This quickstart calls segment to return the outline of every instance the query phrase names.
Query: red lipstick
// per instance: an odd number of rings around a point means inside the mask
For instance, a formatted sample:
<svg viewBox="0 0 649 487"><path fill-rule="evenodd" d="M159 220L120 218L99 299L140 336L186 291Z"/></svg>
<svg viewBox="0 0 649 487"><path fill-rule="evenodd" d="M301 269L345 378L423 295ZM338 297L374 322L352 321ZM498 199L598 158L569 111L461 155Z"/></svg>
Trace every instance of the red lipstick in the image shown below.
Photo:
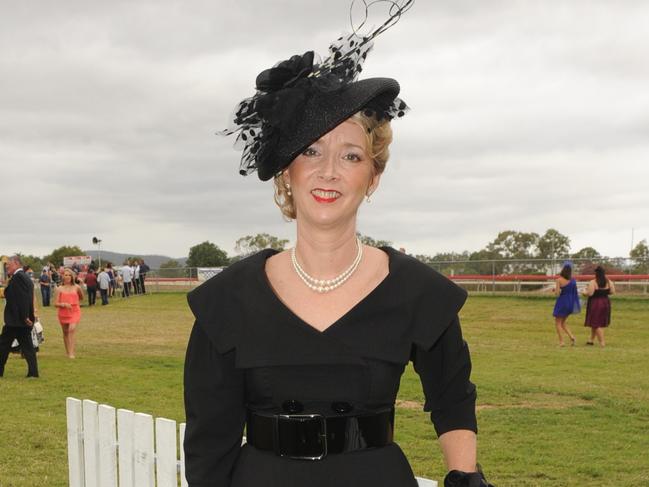
<svg viewBox="0 0 649 487"><path fill-rule="evenodd" d="M315 188L311 193L313 197L317 202L322 203L332 203L336 201L341 195L338 191L330 189Z"/></svg>

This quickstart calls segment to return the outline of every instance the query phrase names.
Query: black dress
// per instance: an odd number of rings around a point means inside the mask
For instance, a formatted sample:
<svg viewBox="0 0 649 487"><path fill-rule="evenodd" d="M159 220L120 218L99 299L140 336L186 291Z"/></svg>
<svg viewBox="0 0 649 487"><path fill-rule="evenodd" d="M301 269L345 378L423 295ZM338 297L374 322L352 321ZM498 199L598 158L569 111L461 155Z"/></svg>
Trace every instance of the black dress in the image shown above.
<svg viewBox="0 0 649 487"><path fill-rule="evenodd" d="M187 427L184 445L187 478L191 487L406 487L417 485L408 461L397 444L327 456L321 461L292 460L241 443L247 409L280 412L285 400L297 400L306 406L304 411L330 415L332 401L347 401L357 412L382 409L394 405L401 376L408 361L412 360L421 380L426 399L424 410L429 411L438 435L454 429L477 430L475 414L475 387L469 380L471 365L468 347L463 340L457 314L466 299L466 293L446 278L420 262L391 248L382 248L389 256L389 274L371 293L322 333L308 325L283 304L271 288L265 273L265 261L277 252L269 249L234 264L190 293L187 299L196 318L188 345L185 367L185 402Z"/></svg>

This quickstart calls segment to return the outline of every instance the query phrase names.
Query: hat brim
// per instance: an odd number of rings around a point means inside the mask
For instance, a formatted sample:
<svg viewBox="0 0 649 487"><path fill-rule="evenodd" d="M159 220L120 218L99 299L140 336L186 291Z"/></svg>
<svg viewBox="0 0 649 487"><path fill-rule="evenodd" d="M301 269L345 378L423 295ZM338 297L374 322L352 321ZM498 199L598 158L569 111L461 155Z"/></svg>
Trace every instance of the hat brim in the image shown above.
<svg viewBox="0 0 649 487"><path fill-rule="evenodd" d="M346 85L341 89L329 92L317 92L306 102L302 119L293 133L283 136L276 152L269 163L257 168L258 177L263 181L267 181L287 167L302 152L311 144L356 113L379 100L381 106L389 106L399 94L400 88L396 80L389 78L369 78Z"/></svg>

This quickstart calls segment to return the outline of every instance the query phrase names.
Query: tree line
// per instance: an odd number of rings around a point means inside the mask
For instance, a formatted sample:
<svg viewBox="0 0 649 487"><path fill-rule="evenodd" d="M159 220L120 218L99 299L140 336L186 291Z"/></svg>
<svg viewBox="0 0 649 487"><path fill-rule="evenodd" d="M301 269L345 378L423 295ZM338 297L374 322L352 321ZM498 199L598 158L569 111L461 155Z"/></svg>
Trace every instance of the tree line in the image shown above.
<svg viewBox="0 0 649 487"><path fill-rule="evenodd" d="M604 257L597 249L591 246L584 247L574 252L571 251L570 238L551 227L542 234L509 230L502 231L482 249L477 251L445 252L430 255L420 254L414 256L419 260L432 266L444 273L473 274L510 273L533 274L545 274L549 272L555 272L563 260L571 259L578 263L581 272L591 273L596 265L603 265L610 272L649 273L649 247L646 240L641 241L630 251L631 267L624 259ZM208 240L191 248L187 262L187 267L202 267L225 266L242 258L266 248L284 250L289 241L265 234L241 237L236 243L235 248L237 255L231 257ZM369 236L358 234L363 243L377 247L390 246L391 242L384 240L377 240ZM178 267L177 262L171 260L167 267Z"/></svg>
<svg viewBox="0 0 649 487"><path fill-rule="evenodd" d="M555 229L551 228L541 235L534 232L523 232L511 230L502 231L482 249L477 251L443 252L432 255L421 254L415 255L417 259L434 267L444 273L470 274L541 273L554 272L557 264L567 258L581 263L581 272L590 273L596 264L604 265L610 272L619 272L645 274L649 272L649 247L646 239L640 240L629 253L630 263L623 259L604 257L594 247L588 246L571 253L570 238ZM265 233L240 237L235 244L235 255L231 256L208 240L191 247L184 266L172 259L160 265L161 277L178 277L187 275L187 268L204 267L221 267L226 266L266 248L282 251L290 241ZM77 246L63 246L42 257L22 254L23 263L38 273L49 261L56 266L63 265L63 257L83 255L83 251ZM358 233L359 238L365 244L377 247L391 245L390 241L377 239Z"/></svg>
<svg viewBox="0 0 649 487"><path fill-rule="evenodd" d="M587 246L573 252L571 251L570 238L555 229L551 228L541 235L534 232L522 232L511 230L502 231L481 250L471 252L467 251L439 253L432 256L426 255L416 255L418 259L438 269L443 273L474 274L501 274L505 273L528 274L543 274L556 272L564 260L574 260L579 273L591 274L597 265L603 265L609 273L629 273L644 274L649 273L649 247L646 240L641 240L629 253L630 262L625 258L612 258L604 256L592 246Z"/></svg>

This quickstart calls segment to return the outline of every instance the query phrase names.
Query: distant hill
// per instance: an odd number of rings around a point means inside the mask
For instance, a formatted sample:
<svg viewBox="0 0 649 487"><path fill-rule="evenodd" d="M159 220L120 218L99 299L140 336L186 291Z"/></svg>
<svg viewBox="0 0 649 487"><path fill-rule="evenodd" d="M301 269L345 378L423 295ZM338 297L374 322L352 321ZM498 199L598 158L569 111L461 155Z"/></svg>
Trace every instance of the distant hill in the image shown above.
<svg viewBox="0 0 649 487"><path fill-rule="evenodd" d="M161 264L173 259L177 261L181 266L185 265L187 258L185 257L174 258L160 255L146 255L114 252L102 250L101 255L102 262L111 262L115 265L121 265L125 259L132 257L137 257L142 258L149 267L153 269L159 268ZM98 250L83 250L84 254L90 256L96 261L98 257Z"/></svg>

